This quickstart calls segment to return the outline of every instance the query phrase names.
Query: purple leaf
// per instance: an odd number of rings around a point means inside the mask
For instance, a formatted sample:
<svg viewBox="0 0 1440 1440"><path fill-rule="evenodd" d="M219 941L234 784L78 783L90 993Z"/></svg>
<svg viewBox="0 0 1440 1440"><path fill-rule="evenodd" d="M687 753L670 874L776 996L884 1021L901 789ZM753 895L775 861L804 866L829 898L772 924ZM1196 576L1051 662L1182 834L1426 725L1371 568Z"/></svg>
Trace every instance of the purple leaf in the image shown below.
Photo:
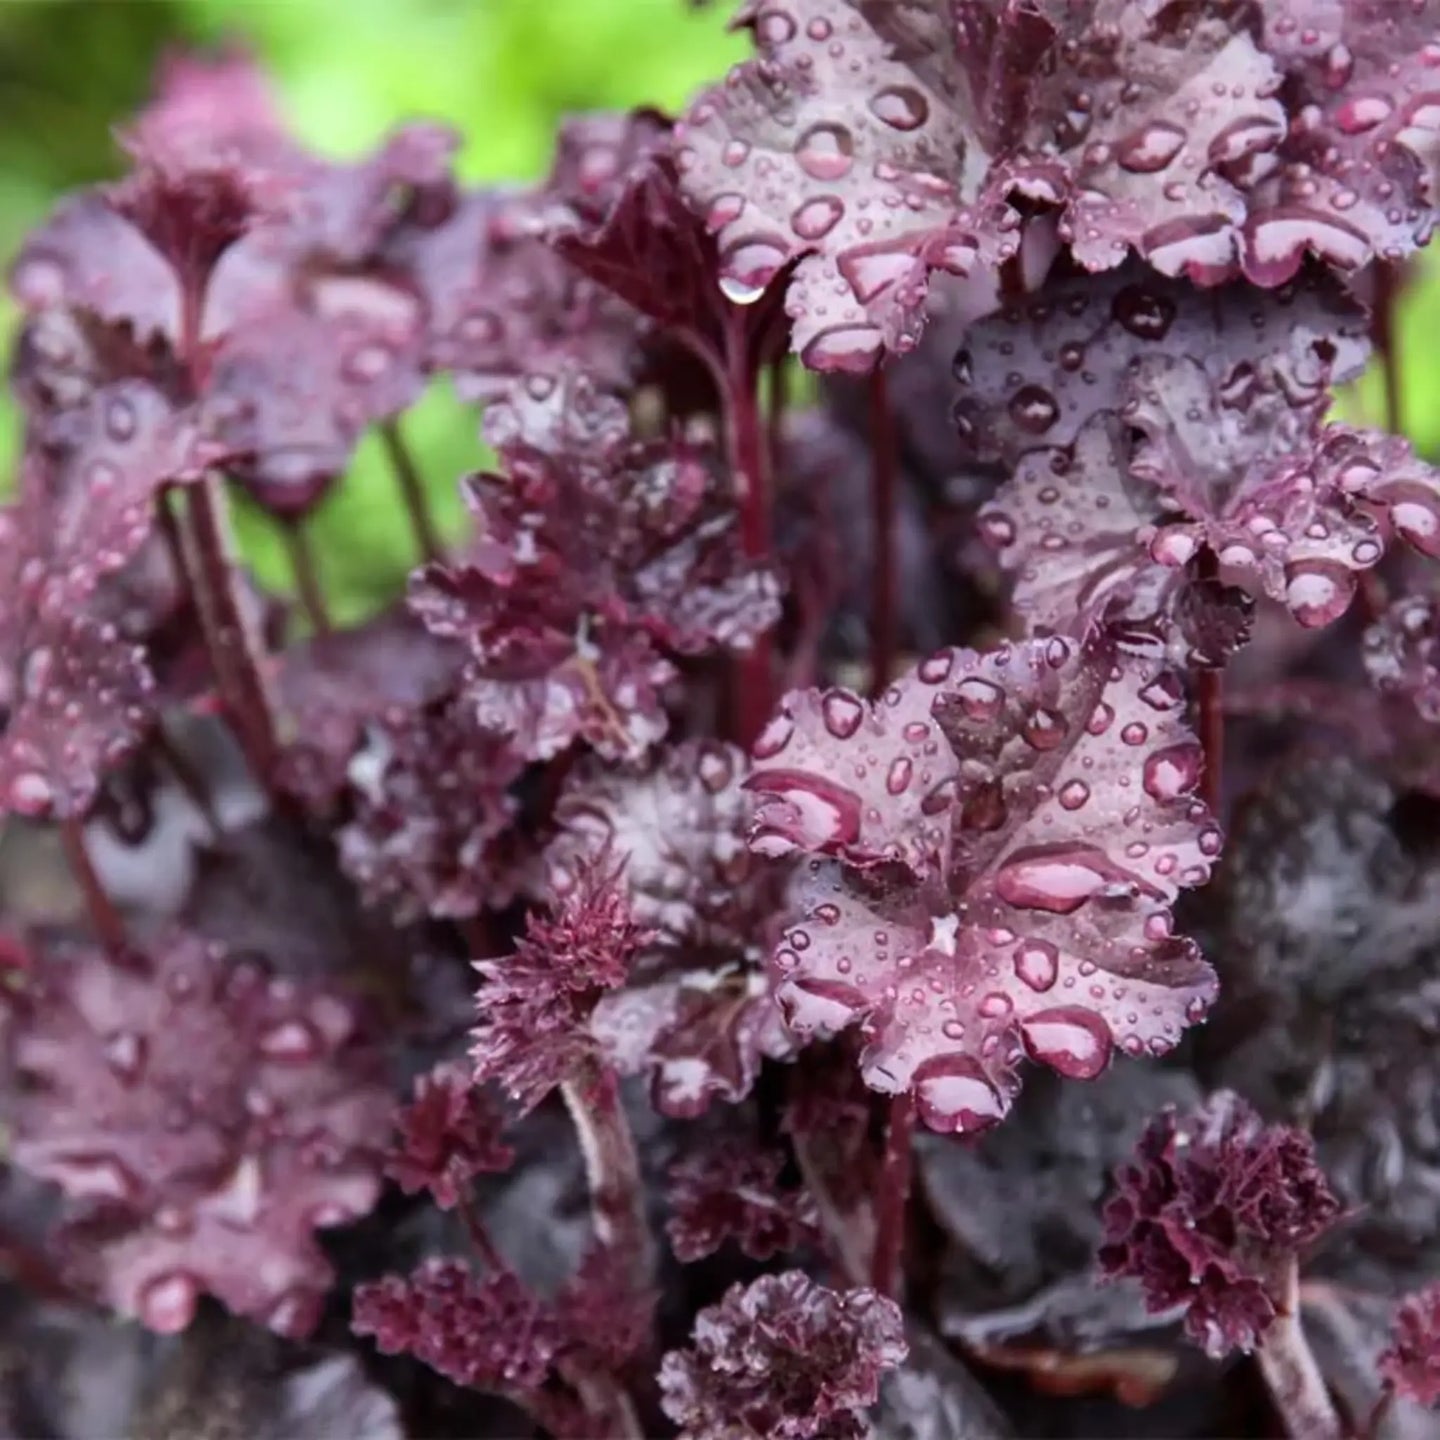
<svg viewBox="0 0 1440 1440"><path fill-rule="evenodd" d="M692 1347L666 1354L659 1375L662 1407L686 1440L744 1433L794 1440L823 1436L830 1440L859 1440L867 1431L862 1411L876 1400L881 1375L901 1363L907 1354L901 1313L895 1303L871 1290L833 1291L815 1283L798 1270L731 1287L720 1303L701 1311L695 1322Z"/></svg>
<svg viewBox="0 0 1440 1440"><path fill-rule="evenodd" d="M1424 720L1440 723L1440 620L1432 594L1405 595L1396 600L1367 628L1363 640L1363 661L1372 684L1383 694L1402 696L1410 701Z"/></svg>
<svg viewBox="0 0 1440 1440"><path fill-rule="evenodd" d="M1060 231L1087 270L1110 269L1134 250L1160 270L1210 283L1235 272L1246 198L1225 169L1277 145L1287 118L1274 93L1280 74L1245 30L1214 6L1173 25L1147 10L1100 1L1077 7L951 7L932 0L898 10L825 0L767 9L756 1L740 12L761 53L695 102L679 128L679 163L686 192L719 237L725 282L755 296L792 260L800 260L786 297L799 352L814 369L868 369L882 349L907 351L918 338L930 275L937 269L962 276L1010 258L1018 251L1022 220L1017 198L1061 207Z"/></svg>
<svg viewBox="0 0 1440 1440"><path fill-rule="evenodd" d="M1304 1132L1280 1126L1266 1127L1244 1101L1229 1091L1215 1094L1199 1109L1183 1118L1169 1109L1154 1120L1137 1146L1134 1160L1117 1172L1118 1190L1105 1206L1106 1238L1099 1257L1106 1274L1137 1276L1153 1312L1184 1306L1187 1333L1213 1356L1252 1348L1276 1316L1285 1262L1325 1234L1342 1212L1316 1162L1313 1143Z"/></svg>
<svg viewBox="0 0 1440 1440"><path fill-rule="evenodd" d="M1390 1347L1380 1357L1379 1367L1389 1387L1397 1394L1431 1408L1440 1403L1440 1285L1433 1285L1402 1300L1395 1318Z"/></svg>
<svg viewBox="0 0 1440 1440"><path fill-rule="evenodd" d="M1263 10L1263 44L1290 76L1292 123L1277 156L1257 174L1242 251L1246 273L1259 284L1273 285L1289 278L1309 253L1344 271L1354 271L1373 259L1400 260L1428 240L1434 225L1434 167L1440 155L1440 85L1435 78L1440 56L1440 23L1431 4L1395 7L1382 0L1346 0L1342 3L1291 2Z"/></svg>
<svg viewBox="0 0 1440 1440"><path fill-rule="evenodd" d="M139 967L122 968L96 950L53 949L18 1002L13 1062L26 1083L13 1112L13 1158L24 1170L57 1182L71 1199L97 1202L78 1215L64 1238L79 1279L115 1309L165 1333L186 1327L202 1292L285 1333L304 1334L313 1325L332 1275L311 1231L359 1218L378 1198L381 1137L393 1104L352 1002L333 990L269 978L260 965L173 930L146 948Z"/></svg>
<svg viewBox="0 0 1440 1440"><path fill-rule="evenodd" d="M351 759L348 772L354 807L350 820L337 832L340 864L368 903L388 905L401 924L427 914L441 919L476 915L488 903L499 862L495 844L512 823L517 807L508 790L523 768L501 740L477 726L468 708L455 702L377 719L369 727L366 741Z"/></svg>
<svg viewBox="0 0 1440 1440"><path fill-rule="evenodd" d="M1027 1054L1074 1078L1092 1078L1106 1067L1116 1044L1129 1053L1164 1053L1205 1010L1214 994L1214 978L1191 943L1171 934L1170 908L1181 889L1203 884L1221 844L1219 832L1193 794L1201 769L1200 749L1179 718L1182 693L1173 678L1057 637L985 654L940 651L871 705L844 691L792 696L760 742L750 787L761 794L752 842L767 853L799 850L827 858L800 870L793 897L800 916L773 956L776 993L789 1022L801 1035L831 1034L857 1023L867 1044L860 1064L867 1084L888 1094L914 1089L926 1123L947 1130L978 1130L1003 1118L1018 1087L1018 1063Z"/></svg>
<svg viewBox="0 0 1440 1440"><path fill-rule="evenodd" d="M779 1253L794 1250L818 1238L818 1215L813 1201L805 1191L781 1186L778 1179L786 1161L783 1152L765 1150L731 1139L687 1156L671 1168L667 1196L672 1215L666 1227L676 1257L690 1264L714 1253L732 1239L744 1254L755 1260L767 1260Z"/></svg>

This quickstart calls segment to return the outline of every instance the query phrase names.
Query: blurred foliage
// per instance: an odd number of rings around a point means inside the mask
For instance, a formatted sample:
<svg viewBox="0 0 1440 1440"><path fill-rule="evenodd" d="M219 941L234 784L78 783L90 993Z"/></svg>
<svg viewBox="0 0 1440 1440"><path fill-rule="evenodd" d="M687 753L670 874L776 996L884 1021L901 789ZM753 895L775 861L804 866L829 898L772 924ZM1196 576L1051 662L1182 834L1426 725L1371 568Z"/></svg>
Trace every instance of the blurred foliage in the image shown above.
<svg viewBox="0 0 1440 1440"><path fill-rule="evenodd" d="M649 104L675 111L695 89L745 53L744 38L725 33L729 5L694 9L681 0L171 0L125 4L102 0L0 0L0 257L6 259L61 191L118 173L112 127L143 104L156 60L167 47L242 41L272 72L298 134L319 150L339 155L360 153L396 122L422 116L446 120L464 135L459 171L469 181L518 182L538 177L547 169L555 125L566 112ZM352 472L315 517L317 564L337 620L354 620L395 591L415 554L381 448L373 439L363 446ZM454 534L463 522L455 479L486 461L475 434L475 417L441 383L403 423L443 526ZM242 547L263 580L278 590L290 589L289 559L266 519L240 506L235 516ZM0 401L0 475L8 485L19 444L18 416L8 398ZM15 316L0 297L0 339L8 335Z"/></svg>
<svg viewBox="0 0 1440 1440"><path fill-rule="evenodd" d="M112 127L144 103L156 59L167 47L240 41L254 49L274 75L298 133L317 148L334 154L358 154L400 120L424 115L449 121L465 136L459 170L471 182L520 182L544 173L556 124L566 112L649 103L676 111L693 91L746 52L744 38L725 33L729 4L693 8L683 0L185 0L0 0L0 256L7 257L60 192L117 173ZM355 619L394 591L414 555L384 458L373 440L362 448L352 473L316 517L319 565L337 619ZM1403 424L1426 456L1440 457L1440 257L1424 256L1415 269L1398 324ZM485 461L472 413L438 385L404 424L445 530L455 534L464 521L454 481ZM241 507L236 517L244 551L268 585L289 589L289 561L265 518ZM1339 411L1353 420L1385 424L1383 384L1373 373L1340 398ZM0 398L0 483L8 483L19 444L18 415ZM0 341L15 317L0 295Z"/></svg>

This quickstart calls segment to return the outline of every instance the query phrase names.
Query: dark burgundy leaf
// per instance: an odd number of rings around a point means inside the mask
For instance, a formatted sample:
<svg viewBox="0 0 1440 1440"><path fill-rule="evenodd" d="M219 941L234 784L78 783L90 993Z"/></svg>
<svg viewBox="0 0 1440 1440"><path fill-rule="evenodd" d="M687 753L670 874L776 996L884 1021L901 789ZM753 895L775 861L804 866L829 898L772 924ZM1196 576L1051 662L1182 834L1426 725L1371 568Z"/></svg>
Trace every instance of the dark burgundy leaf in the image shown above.
<svg viewBox="0 0 1440 1440"><path fill-rule="evenodd" d="M731 1288L720 1303L700 1312L695 1323L692 1348L667 1353L659 1374L662 1407L686 1440L745 1434L772 1436L779 1440L859 1440L867 1431L862 1411L876 1400L882 1374L904 1361L906 1350L901 1314L895 1303L871 1290L834 1291L817 1284L800 1271L790 1271Z"/></svg>
<svg viewBox="0 0 1440 1440"><path fill-rule="evenodd" d="M1430 1407L1440 1404L1440 1286L1432 1286L1403 1300L1395 1317L1391 1346L1380 1358L1380 1370L1391 1388L1399 1395Z"/></svg>
<svg viewBox="0 0 1440 1440"><path fill-rule="evenodd" d="M1232 1092L1218 1092L1200 1108L1182 1117L1170 1109L1154 1120L1138 1144L1134 1160L1117 1171L1117 1193L1105 1204L1105 1242L1098 1255L1106 1274L1138 1277L1154 1312L1184 1307L1187 1333L1213 1356L1253 1347L1278 1313L1284 1264L1327 1232L1342 1211L1315 1159L1313 1141L1301 1131L1280 1126L1265 1127L1252 1109Z"/></svg>
<svg viewBox="0 0 1440 1440"><path fill-rule="evenodd" d="M666 1229L677 1258L688 1263L713 1254L732 1239L746 1256L766 1261L778 1253L792 1251L819 1238L818 1215L813 1199L802 1189L786 1188L779 1183L786 1156L781 1152L763 1150L739 1140L725 1141L685 1157L671 1169L667 1197L672 1213Z"/></svg>
<svg viewBox="0 0 1440 1440"><path fill-rule="evenodd" d="M872 704L840 690L792 695L755 747L757 767L748 784L759 796L752 844L764 854L804 852L824 858L799 870L793 901L801 915L773 955L776 994L791 1026L803 1035L830 1034L857 1024L867 1044L860 1062L867 1084L888 1094L914 1090L926 1123L943 1130L978 1130L1003 1118L1019 1086L1018 1064L1026 1054L1078 1079L1103 1072L1116 1045L1131 1054L1163 1053L1204 1013L1214 995L1214 977L1191 943L1172 934L1170 908L1181 889L1205 883L1221 837L1193 792L1202 766L1199 748L1180 720L1181 693L1174 679L1058 637L985 654L946 650L925 661Z"/></svg>
<svg viewBox="0 0 1440 1440"><path fill-rule="evenodd" d="M507 1170L515 1159L514 1152L501 1138L505 1119L459 1065L443 1063L416 1079L412 1103L400 1111L397 1120L399 1135L386 1162L385 1173L409 1195L426 1189L439 1207L448 1210L460 1203L472 1179L479 1174Z"/></svg>
<svg viewBox="0 0 1440 1440"><path fill-rule="evenodd" d="M1436 599L1428 594L1405 595L1395 601L1366 630L1363 641L1363 661L1372 684L1383 694L1401 696L1411 701L1422 718L1434 722L1440 721L1440 627L1437 623Z"/></svg>

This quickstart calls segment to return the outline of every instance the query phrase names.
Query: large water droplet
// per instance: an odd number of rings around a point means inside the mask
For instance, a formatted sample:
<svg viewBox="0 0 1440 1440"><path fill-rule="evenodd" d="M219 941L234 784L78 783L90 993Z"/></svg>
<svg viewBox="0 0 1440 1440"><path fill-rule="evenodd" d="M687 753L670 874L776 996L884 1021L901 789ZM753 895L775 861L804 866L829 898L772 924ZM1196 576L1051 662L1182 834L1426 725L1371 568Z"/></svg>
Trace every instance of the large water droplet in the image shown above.
<svg viewBox="0 0 1440 1440"><path fill-rule="evenodd" d="M771 719L754 742L752 748L753 757L757 760L767 760L781 753L789 743L795 731L795 722L789 715L782 713Z"/></svg>
<svg viewBox="0 0 1440 1440"><path fill-rule="evenodd" d="M1424 554L1434 557L1440 556L1440 504L1434 494L1415 487L1405 487L1392 493L1389 510L1391 520L1400 534Z"/></svg>
<svg viewBox="0 0 1440 1440"><path fill-rule="evenodd" d="M821 703L822 716L827 730L838 739L847 740L857 733L865 717L865 703L851 692L833 689L825 694Z"/></svg>
<svg viewBox="0 0 1440 1440"><path fill-rule="evenodd" d="M998 686L981 678L971 677L962 681L946 699L954 701L965 718L976 723L987 723L995 720L1000 713L1004 703L1004 691Z"/></svg>
<svg viewBox="0 0 1440 1440"><path fill-rule="evenodd" d="M138 1077L145 1063L147 1043L144 1037L133 1031L117 1031L104 1041L103 1052L107 1064L116 1075L126 1083L133 1083Z"/></svg>
<svg viewBox="0 0 1440 1440"><path fill-rule="evenodd" d="M769 856L784 855L797 848L814 851L851 845L859 836L862 805L860 796L824 777L806 772L774 770L757 772L751 776L747 787L765 797L759 804L751 844L758 853Z"/></svg>
<svg viewBox="0 0 1440 1440"><path fill-rule="evenodd" d="M1020 850L1000 868L995 878L995 890L1002 900L1017 907L1070 915L1094 895L1121 886L1159 898L1158 892L1112 862L1095 846L1062 844Z"/></svg>
<svg viewBox="0 0 1440 1440"><path fill-rule="evenodd" d="M1372 95L1352 98L1342 103L1334 113L1335 123L1342 132L1351 135L1362 133L1378 126L1394 112L1390 101L1383 96Z"/></svg>
<svg viewBox="0 0 1440 1440"><path fill-rule="evenodd" d="M972 1133L989 1127L1001 1119L1008 1106L977 1060L965 1055L942 1055L926 1060L915 1071L914 1088L921 1117L930 1128L945 1133Z"/></svg>
<svg viewBox="0 0 1440 1440"><path fill-rule="evenodd" d="M1057 796L1060 806L1069 811L1076 811L1086 804L1090 796L1090 788L1085 782L1078 780L1071 780L1061 787Z"/></svg>
<svg viewBox="0 0 1440 1440"><path fill-rule="evenodd" d="M888 794L900 796L909 786L913 775L913 762L905 757L899 757L892 762L887 771L886 786Z"/></svg>
<svg viewBox="0 0 1440 1440"><path fill-rule="evenodd" d="M758 41L764 46L776 46L784 44L793 39L796 33L796 24L790 14L780 9L767 9L754 18L754 33Z"/></svg>
<svg viewBox="0 0 1440 1440"><path fill-rule="evenodd" d="M291 1019L276 1024L261 1035L258 1042L260 1053L269 1059L294 1062L308 1061L317 1057L321 1050L321 1040L317 1031L307 1020Z"/></svg>
<svg viewBox="0 0 1440 1440"><path fill-rule="evenodd" d="M1149 341L1157 341L1164 338L1174 321L1177 311L1174 301L1167 297L1145 289L1137 285L1125 286L1114 296L1111 309L1113 318L1134 336Z"/></svg>
<svg viewBox="0 0 1440 1440"><path fill-rule="evenodd" d="M137 1301L137 1316L146 1327L160 1334L176 1334L186 1329L193 1320L200 1293L198 1279L189 1272L177 1270L163 1273L149 1280L140 1290Z"/></svg>
<svg viewBox="0 0 1440 1440"><path fill-rule="evenodd" d="M727 245L720 257L721 272L720 287L727 300L739 305L753 304L761 298L770 282L789 257L789 247L781 238L767 234L754 234L738 238Z"/></svg>
<svg viewBox="0 0 1440 1440"><path fill-rule="evenodd" d="M1193 791L1198 782L1203 764L1203 753L1198 744L1184 742L1157 751L1146 759L1143 768L1143 784L1147 793L1158 801L1171 801Z"/></svg>
<svg viewBox="0 0 1440 1440"><path fill-rule="evenodd" d="M1035 939L1026 939L1013 952L1014 969L1019 979L1037 993L1043 993L1054 986L1058 977L1059 953L1057 947L1047 941Z"/></svg>
<svg viewBox="0 0 1440 1440"><path fill-rule="evenodd" d="M844 215L844 203L836 196L824 195L810 200L795 209L791 217L791 228L804 240L817 241L831 231Z"/></svg>
<svg viewBox="0 0 1440 1440"><path fill-rule="evenodd" d="M1049 391L1038 385L1028 384L1023 386L1012 395L1007 406L1008 412L1017 426L1028 433L1038 435L1045 433L1053 426L1059 415L1059 405Z"/></svg>
<svg viewBox="0 0 1440 1440"><path fill-rule="evenodd" d="M1032 748L1042 752L1051 751L1062 743L1068 730L1068 721L1060 712L1037 706L1026 717L1022 727L1022 736Z"/></svg>
<svg viewBox="0 0 1440 1440"><path fill-rule="evenodd" d="M801 168L812 177L821 180L835 180L847 175L853 165L854 143L851 133L845 126L834 123L822 123L809 128L797 141L795 153Z"/></svg>
<svg viewBox="0 0 1440 1440"><path fill-rule="evenodd" d="M1048 1064L1062 1075L1072 1079L1090 1079L1099 1075L1109 1062L1113 1046L1113 1037L1108 1027L1101 1018L1083 1008L1059 1007L1032 1015L1021 1022L1021 1034L1029 1054L1035 1059Z"/></svg>
<svg viewBox="0 0 1440 1440"><path fill-rule="evenodd" d="M1135 173L1154 173L1166 168L1183 148L1188 138L1188 131L1170 122L1159 121L1148 125L1121 140L1115 147L1115 159L1122 168Z"/></svg>
<svg viewBox="0 0 1440 1440"><path fill-rule="evenodd" d="M871 112L885 124L899 131L912 131L925 123L929 116L929 105L922 93L910 86L889 86L875 93L868 102Z"/></svg>
<svg viewBox="0 0 1440 1440"><path fill-rule="evenodd" d="M1356 584L1355 574L1339 564L1323 561L1300 561L1286 568L1286 604L1297 621L1308 628L1322 627L1338 619L1349 606Z"/></svg>
<svg viewBox="0 0 1440 1440"><path fill-rule="evenodd" d="M1208 149L1208 156L1212 165L1229 164L1275 147L1284 134L1283 128L1268 117L1248 116L1235 120L1221 130L1211 139Z"/></svg>
<svg viewBox="0 0 1440 1440"><path fill-rule="evenodd" d="M786 1023L800 1035L831 1034L844 1028L858 1012L868 1007L863 992L842 982L812 977L803 977L788 981L780 987L777 998Z"/></svg>
<svg viewBox="0 0 1440 1440"><path fill-rule="evenodd" d="M871 325L851 324L830 327L817 332L802 348L801 359L810 369L851 373L867 373L882 349L883 338L879 330Z"/></svg>

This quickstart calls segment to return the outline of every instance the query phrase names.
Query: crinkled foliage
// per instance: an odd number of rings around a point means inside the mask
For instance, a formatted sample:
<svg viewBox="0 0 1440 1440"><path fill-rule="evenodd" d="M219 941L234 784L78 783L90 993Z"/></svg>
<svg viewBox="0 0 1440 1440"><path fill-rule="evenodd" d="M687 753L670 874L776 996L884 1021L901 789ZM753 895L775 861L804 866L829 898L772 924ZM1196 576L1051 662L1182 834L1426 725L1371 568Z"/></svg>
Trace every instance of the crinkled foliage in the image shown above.
<svg viewBox="0 0 1440 1440"><path fill-rule="evenodd" d="M1187 1334L1214 1356L1253 1347L1275 1318L1283 1297L1284 1266L1331 1228L1342 1211L1315 1159L1313 1142L1303 1131L1283 1126L1264 1126L1257 1114L1233 1092L1218 1092L1196 1111L1183 1116L1169 1109L1153 1121L1137 1145L1134 1160L1117 1171L1117 1191L1105 1206L1105 1242L1098 1253L1103 1270L1110 1275L1138 1277L1153 1311L1184 1307Z"/></svg>
<svg viewBox="0 0 1440 1440"><path fill-rule="evenodd" d="M946 1131L981 1129L1005 1115L1019 1085L1019 1064L1027 1055L1077 1079L1100 1074L1117 1045L1130 1054L1162 1054L1204 1013L1214 994L1214 977L1191 943L1171 933L1171 907L1182 889L1205 883L1221 836L1193 791L1201 770L1201 752L1180 718L1183 694L1176 679L1115 658L1105 647L1054 638L983 653L946 650L926 660L871 705L841 690L793 694L756 745L754 847L763 854L807 853L792 894L799 917L773 955L776 994L791 1026L805 1036L858 1025L866 1045L860 1061L867 1084L887 1094L913 1090L926 1123Z"/></svg>
<svg viewBox="0 0 1440 1440"><path fill-rule="evenodd" d="M1349 271L1376 256L1401 257L1426 239L1433 225L1436 98L1427 57L1440 41L1440 23L1432 5L1280 3L1254 12L1214 0L1183 8L1096 0L1018 5L928 0L898 8L840 0L795 0L782 7L749 0L738 20L752 30L759 54L693 103L679 128L679 165L687 193L718 237L725 280L758 294L787 264L798 262L785 296L800 354L815 369L869 369L883 350L909 350L919 335L932 274L975 276L1018 254L1026 227L1055 228L1085 270L1108 271L1134 253L1157 270L1208 285L1242 273L1264 286L1290 279L1307 252Z"/></svg>
<svg viewBox="0 0 1440 1440"><path fill-rule="evenodd" d="M411 605L435 635L465 640L473 657L466 690L482 725L507 735L515 751L527 759L547 759L580 738L609 760L638 758L668 727L660 692L676 673L668 656L748 650L779 615L776 578L741 557L731 501L704 450L683 442L641 442L631 438L624 405L598 392L588 380L569 371L561 377L532 376L486 413L485 436L503 458L506 474L470 477L466 489L478 534L463 560L429 567L412 587Z"/></svg>
<svg viewBox="0 0 1440 1440"><path fill-rule="evenodd" d="M1424 721L1440 722L1440 623L1434 595L1416 594L1399 597L1367 628L1363 640L1363 660L1369 680L1383 694L1400 696L1411 702Z"/></svg>
<svg viewBox="0 0 1440 1440"><path fill-rule="evenodd" d="M764 1260L818 1239L818 1213L813 1199L804 1188L786 1187L779 1182L786 1158L783 1152L764 1149L738 1141L723 1141L681 1159L670 1171L667 1197L672 1214L666 1228L674 1253L683 1262L693 1262L714 1253L731 1240L751 1259Z"/></svg>
<svg viewBox="0 0 1440 1440"><path fill-rule="evenodd" d="M478 962L475 967L481 978L476 997L478 1019L471 1052L477 1080L496 1080L512 1099L528 1111L556 1086L570 1079L581 1083L593 1069L600 1047L590 1028L591 1017L602 996L624 984L636 954L651 941L651 932L635 920L629 902L613 871L591 866L571 893L556 903L550 914L532 910L513 954L504 959Z"/></svg>
<svg viewBox="0 0 1440 1440"><path fill-rule="evenodd" d="M1440 1405L1440 1286L1432 1286L1404 1299L1396 1312L1390 1346L1380 1357L1380 1370L1389 1386L1398 1394L1427 1406Z"/></svg>
<svg viewBox="0 0 1440 1440"><path fill-rule="evenodd" d="M1058 278L1032 299L976 324L956 362L963 393L956 412L963 442L979 456L1013 465L1014 474L980 515L981 530L1016 577L1014 604L1032 625L1066 629L1077 615L1165 645L1189 660L1214 663L1245 638L1244 620L1224 617L1236 602L1200 574L1207 563L1223 581L1279 600L1305 626L1325 625L1345 612L1361 574L1379 563L1395 534L1434 554L1440 529L1440 481L1401 439L1324 421L1332 384L1355 374L1366 355L1360 312L1324 276L1309 276L1272 294L1244 285L1206 295L1126 267L1104 282Z"/></svg>
<svg viewBox="0 0 1440 1440"><path fill-rule="evenodd" d="M731 1288L720 1303L701 1311L695 1322L692 1348L667 1353L660 1370L661 1404L685 1440L744 1440L760 1434L783 1440L857 1440L868 1432L862 1411L876 1399L881 1375L904 1361L906 1349L901 1313L895 1303L871 1290L832 1291L812 1281L800 1271L790 1271Z"/></svg>
<svg viewBox="0 0 1440 1440"><path fill-rule="evenodd" d="M505 1121L498 1109L472 1081L462 1065L443 1062L416 1079L411 1104L400 1111L397 1120L398 1134L387 1159L384 1173L410 1195L425 1189L440 1209L450 1210L460 1203L475 1175L507 1170L514 1161L514 1150L501 1139Z"/></svg>
<svg viewBox="0 0 1440 1440"><path fill-rule="evenodd" d="M313 1325L333 1276L312 1232L368 1213L378 1196L382 1138L393 1104L372 1042L362 1031L356 1005L336 989L272 978L252 959L233 956L182 931L170 931L122 966L95 949L51 948L14 1002L13 1067L22 1084L12 1111L12 1159L24 1170L55 1182L80 1208L61 1239L80 1281L113 1308L165 1333L186 1327L203 1292L281 1332L305 1334Z"/></svg>

